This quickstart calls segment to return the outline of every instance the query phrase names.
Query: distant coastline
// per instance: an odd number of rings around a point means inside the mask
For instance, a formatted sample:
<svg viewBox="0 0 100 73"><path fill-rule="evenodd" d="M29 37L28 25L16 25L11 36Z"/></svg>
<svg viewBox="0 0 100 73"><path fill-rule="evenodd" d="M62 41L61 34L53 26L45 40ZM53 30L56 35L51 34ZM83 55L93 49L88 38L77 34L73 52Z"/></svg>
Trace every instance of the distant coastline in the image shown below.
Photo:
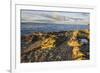
<svg viewBox="0 0 100 73"><path fill-rule="evenodd" d="M69 23L71 22L63 23L59 23L47 22L21 22L21 24L55 24L60 25L61 24L70 25L68 24L73 25L89 25L89 23L80 23L82 24L78 23Z"/></svg>

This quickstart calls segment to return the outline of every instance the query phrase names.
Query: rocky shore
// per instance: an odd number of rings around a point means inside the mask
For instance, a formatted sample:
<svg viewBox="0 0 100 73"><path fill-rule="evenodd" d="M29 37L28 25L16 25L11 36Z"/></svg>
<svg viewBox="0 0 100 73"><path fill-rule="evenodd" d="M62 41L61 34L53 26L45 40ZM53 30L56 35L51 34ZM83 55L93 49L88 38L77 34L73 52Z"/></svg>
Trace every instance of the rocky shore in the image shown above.
<svg viewBox="0 0 100 73"><path fill-rule="evenodd" d="M76 30L72 31L68 31L54 32L46 32L48 33L40 32L34 32L30 35L21 35L21 63L36 62L41 62L56 61L60 61L75 60L89 60L89 43L90 45L89 40L90 40L89 37L89 30Z"/></svg>

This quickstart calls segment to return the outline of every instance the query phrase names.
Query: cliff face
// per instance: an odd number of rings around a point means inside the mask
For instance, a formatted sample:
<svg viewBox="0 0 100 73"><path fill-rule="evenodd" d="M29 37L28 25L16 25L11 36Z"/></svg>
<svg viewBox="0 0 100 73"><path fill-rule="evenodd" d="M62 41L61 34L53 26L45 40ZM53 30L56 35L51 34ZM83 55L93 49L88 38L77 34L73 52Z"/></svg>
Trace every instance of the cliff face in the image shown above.
<svg viewBox="0 0 100 73"><path fill-rule="evenodd" d="M22 63L33 62L41 62L56 61L74 60L88 60L89 58L89 39L90 41L89 36L89 30L77 30L73 31L69 31L55 32L50 32L46 33L40 32L34 32L30 35L25 36L21 36L21 61Z"/></svg>

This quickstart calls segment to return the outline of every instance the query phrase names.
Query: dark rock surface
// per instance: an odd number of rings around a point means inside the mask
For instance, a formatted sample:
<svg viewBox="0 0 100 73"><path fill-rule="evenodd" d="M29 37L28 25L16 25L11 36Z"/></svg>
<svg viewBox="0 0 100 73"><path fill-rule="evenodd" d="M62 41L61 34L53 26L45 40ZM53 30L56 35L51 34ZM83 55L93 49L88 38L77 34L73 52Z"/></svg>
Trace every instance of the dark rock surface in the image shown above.
<svg viewBox="0 0 100 73"><path fill-rule="evenodd" d="M21 36L21 63L36 62L42 62L57 61L62 61L73 60L72 57L72 47L70 47L67 43L69 40L71 36L73 31L64 31L62 32L52 32L46 33L38 32L34 32L33 34L25 36ZM89 39L87 39L87 37L83 35L82 36L81 38L79 35L77 39L81 44L82 42L82 46L80 47L80 51L84 53L85 55L85 59L87 59L88 61L89 57ZM43 41L47 38L51 37L52 36L53 36L56 42L54 43L55 45L54 47L42 49L41 45L42 41Z"/></svg>

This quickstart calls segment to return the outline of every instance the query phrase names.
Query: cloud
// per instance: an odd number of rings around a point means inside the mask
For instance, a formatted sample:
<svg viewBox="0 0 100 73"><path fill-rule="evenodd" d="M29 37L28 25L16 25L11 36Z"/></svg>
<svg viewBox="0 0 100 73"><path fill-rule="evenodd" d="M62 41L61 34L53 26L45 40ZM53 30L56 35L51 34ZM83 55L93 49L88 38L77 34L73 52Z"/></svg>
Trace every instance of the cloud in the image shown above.
<svg viewBox="0 0 100 73"><path fill-rule="evenodd" d="M44 23L48 23L46 22L51 23L64 23L62 24L72 23L85 24L89 24L89 13L77 12L62 12L48 11L43 11L29 10L21 10L21 22L31 22Z"/></svg>

